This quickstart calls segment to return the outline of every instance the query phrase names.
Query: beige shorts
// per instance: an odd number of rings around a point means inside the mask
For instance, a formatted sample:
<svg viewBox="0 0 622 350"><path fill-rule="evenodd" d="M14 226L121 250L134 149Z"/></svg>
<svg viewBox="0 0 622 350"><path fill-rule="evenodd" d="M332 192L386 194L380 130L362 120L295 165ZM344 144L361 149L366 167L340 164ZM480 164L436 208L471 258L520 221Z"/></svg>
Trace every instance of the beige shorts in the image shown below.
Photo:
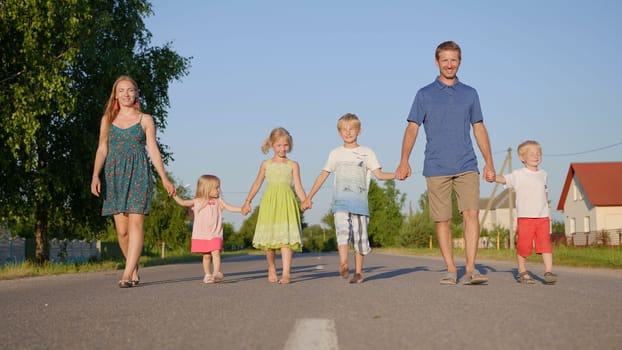
<svg viewBox="0 0 622 350"><path fill-rule="evenodd" d="M452 219L452 190L455 190L457 196L458 208L461 212L468 210L479 210L480 181L478 172L471 171L455 175L447 176L442 176L426 177L429 205L430 217L436 222L442 222Z"/></svg>

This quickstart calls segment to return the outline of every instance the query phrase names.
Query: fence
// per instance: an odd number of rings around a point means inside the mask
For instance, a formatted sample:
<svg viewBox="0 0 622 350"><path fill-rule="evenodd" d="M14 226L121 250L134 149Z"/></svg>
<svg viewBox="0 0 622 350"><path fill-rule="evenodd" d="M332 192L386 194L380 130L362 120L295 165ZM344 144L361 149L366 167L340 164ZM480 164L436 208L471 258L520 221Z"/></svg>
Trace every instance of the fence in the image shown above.
<svg viewBox="0 0 622 350"><path fill-rule="evenodd" d="M83 263L93 258L101 258L101 241L96 241L88 242L84 240L64 240L52 239L49 243L49 253L50 261L54 263ZM0 235L0 265L7 263L22 263L27 257L26 249L27 243L26 239L19 237L8 237L8 235Z"/></svg>
<svg viewBox="0 0 622 350"><path fill-rule="evenodd" d="M610 246L615 247L620 246L622 239L622 229L617 229L613 230L607 230L584 232L576 232L570 235L570 245L578 247L597 246Z"/></svg>
<svg viewBox="0 0 622 350"><path fill-rule="evenodd" d="M18 237L11 238L4 234L0 236L0 265L7 263L14 263L14 264L23 262L25 260L26 252L26 241L24 238Z"/></svg>

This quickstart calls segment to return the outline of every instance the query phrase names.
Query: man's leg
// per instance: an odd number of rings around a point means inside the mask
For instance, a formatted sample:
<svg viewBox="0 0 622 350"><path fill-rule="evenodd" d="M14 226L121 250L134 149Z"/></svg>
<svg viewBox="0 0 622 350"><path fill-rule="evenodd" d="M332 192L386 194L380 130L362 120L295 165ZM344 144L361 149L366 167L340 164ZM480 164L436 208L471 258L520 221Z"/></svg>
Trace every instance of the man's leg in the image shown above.
<svg viewBox="0 0 622 350"><path fill-rule="evenodd" d="M448 273L456 273L457 271L454 261L453 256L453 248L451 230L451 225L450 220L446 220L448 221L436 222L437 237L442 256L446 265Z"/></svg>
<svg viewBox="0 0 622 350"><path fill-rule="evenodd" d="M469 276L475 268L476 259L478 247L479 235L480 234L478 216L478 210L467 210L462 213L464 221L464 231L466 263L466 275Z"/></svg>

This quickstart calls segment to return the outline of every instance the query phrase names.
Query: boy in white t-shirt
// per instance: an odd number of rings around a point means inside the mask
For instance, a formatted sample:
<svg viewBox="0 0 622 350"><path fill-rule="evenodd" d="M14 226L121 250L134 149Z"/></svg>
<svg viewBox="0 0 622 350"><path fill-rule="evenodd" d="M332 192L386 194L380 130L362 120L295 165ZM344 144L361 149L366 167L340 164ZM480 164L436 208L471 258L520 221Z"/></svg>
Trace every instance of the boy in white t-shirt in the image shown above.
<svg viewBox="0 0 622 350"><path fill-rule="evenodd" d="M368 204L368 191L372 172L378 180L387 180L394 179L394 173L383 172L374 152L370 148L358 145L357 139L361 132L361 122L355 114L348 113L339 118L337 125L338 132L343 140L343 145L332 150L321 172L316 179L307 197L301 205L301 210L311 208L313 197L331 173L335 173L334 182L333 204L334 218L340 262L340 275L346 280L349 275L348 259L349 243L351 241L355 251L355 274L349 283L363 283L362 269L364 256L371 252L367 231L368 222L370 214Z"/></svg>
<svg viewBox="0 0 622 350"><path fill-rule="evenodd" d="M542 154L541 145L535 141L529 140L519 144L517 152L520 160L524 164L524 168L518 169L509 174L496 176L495 181L504 184L506 188L515 190L516 194L517 228L517 242L516 246L518 263L519 281L524 284L535 284L534 280L526 269L526 258L532 254L534 243L536 253L542 255L545 269L544 279L546 284L554 284L557 280L557 276L552 271L552 248L550 238L550 210L548 200L547 173L538 167L542 160Z"/></svg>

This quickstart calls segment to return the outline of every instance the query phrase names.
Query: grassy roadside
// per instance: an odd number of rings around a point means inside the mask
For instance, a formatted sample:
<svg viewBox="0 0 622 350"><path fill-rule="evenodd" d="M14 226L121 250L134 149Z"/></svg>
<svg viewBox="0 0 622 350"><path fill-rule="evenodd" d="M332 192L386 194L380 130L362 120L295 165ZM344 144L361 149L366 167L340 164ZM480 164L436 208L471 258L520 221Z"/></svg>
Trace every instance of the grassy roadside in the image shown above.
<svg viewBox="0 0 622 350"><path fill-rule="evenodd" d="M30 262L19 264L7 264L0 267L0 280L5 280L47 275L54 275L70 273L111 271L123 268L123 261L108 261L90 262L82 264L51 264L37 265ZM555 266L589 267L596 268L622 269L622 247L604 247L572 248L562 246L554 248L553 254ZM201 262L201 256L194 254L171 255L165 258L145 256L141 257L140 266L153 266L180 263ZM377 248L373 251L391 254L419 256L430 256L441 257L438 248ZM515 261L515 251L506 249L479 249L478 254L478 259L506 261ZM263 254L255 249L233 252L226 252L222 254L223 259L234 256ZM535 255L528 260L531 263L542 263L540 256ZM463 249L455 249L455 256L464 256Z"/></svg>
<svg viewBox="0 0 622 350"><path fill-rule="evenodd" d="M576 248L560 246L553 249L553 258L555 266L587 267L597 268L622 269L622 247L598 247ZM441 257L440 252L438 248L382 248L374 250L376 251L394 254L412 255L419 256L432 256ZM504 261L516 261L516 254L514 250L504 249L478 249L478 259L482 259ZM528 260L529 263L542 263L541 257L534 254ZM458 257L465 255L463 249L454 249L454 255Z"/></svg>

